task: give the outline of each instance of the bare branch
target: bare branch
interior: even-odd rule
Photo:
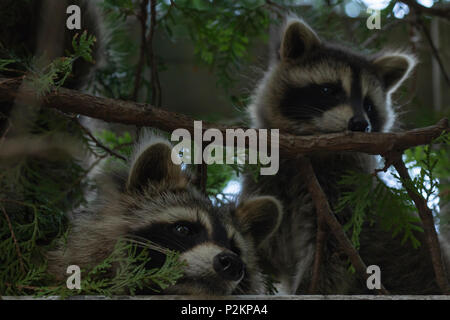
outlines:
[[[450,79],[445,68],[439,53],[432,39],[429,31],[424,22],[419,18],[418,20],[418,24],[422,30],[425,36],[434,56],[438,63],[444,78],[449,86],[450,86]]]
[[[328,202],[328,200],[319,183],[312,167],[310,160],[302,156],[300,159],[298,168],[305,180],[310,194],[314,203],[318,216],[321,216],[340,245],[342,249],[349,258],[357,273],[362,280],[367,281],[369,275],[367,273],[367,267],[351,243],[344,231],[342,226],[336,218],[333,213]],[[380,289],[376,289],[377,294],[390,294],[382,285]]]
[[[154,51],[153,46],[153,42],[156,25],[157,24],[156,17],[156,0],[150,0],[151,7],[150,30],[148,36],[147,35],[146,43],[148,47],[148,56],[149,64],[151,71],[152,96],[152,100],[151,101],[152,105],[157,107],[161,107],[161,88]]]
[[[7,135],[8,135],[8,133],[12,126],[11,122],[9,118],[7,118],[8,125],[1,137],[0,140],[0,146],[2,145],[5,140]]]
[[[141,33],[140,54],[136,72],[134,84],[134,88],[132,98],[135,101],[137,101],[142,76],[142,72],[144,67],[146,52],[147,51],[146,38],[147,26],[146,28],[147,14],[147,7],[150,0],[142,0],[140,4],[140,10],[137,16],[140,23]]]
[[[400,152],[414,146],[427,144],[442,134],[443,131],[449,132],[448,119],[443,119],[435,125],[403,132],[389,133],[373,133],[351,132],[337,133],[314,136],[296,136],[282,132],[279,138],[279,143],[273,147],[279,147],[280,154],[287,158],[295,158],[300,154],[307,154],[324,151],[329,152],[341,152],[352,151],[383,155],[395,151]],[[194,132],[194,119],[185,115],[153,107],[147,104],[97,97],[69,89],[62,88],[51,92],[41,102],[41,107],[54,108],[64,112],[79,114],[103,120],[107,122],[114,122],[131,125],[152,127],[169,132],[179,128],[187,129],[193,136]],[[21,78],[8,79],[0,78],[0,101],[13,101],[18,94],[18,90],[21,83]],[[222,125],[202,122],[203,130],[215,128],[221,131],[225,135],[226,129],[234,129],[238,127],[226,127]],[[20,96],[34,97],[35,94],[31,88],[21,87]],[[248,140],[245,147],[249,147]]]
[[[96,145],[96,146],[105,151],[109,154],[125,161],[128,160],[123,156],[121,155],[109,148],[103,144],[96,138],[94,136],[91,132],[80,123],[79,122],[78,120],[74,118],[74,122],[78,125],[85,134],[89,136],[89,137]]]
[[[196,165],[196,181],[195,181],[197,185],[199,190],[203,193],[206,194],[207,176],[207,167],[206,163],[202,162],[201,164]]]
[[[318,294],[318,289],[321,269],[323,257],[323,253],[324,249],[328,236],[327,227],[323,215],[319,213],[316,208],[317,222],[317,228],[315,250],[315,254],[313,263],[313,267],[311,281],[309,288],[309,294]]]
[[[443,262],[440,246],[436,231],[432,212],[429,208],[425,199],[417,191],[412,188],[413,184],[410,177],[407,169],[402,159],[401,154],[394,154],[392,157],[393,164],[397,171],[408,194],[415,204],[422,222],[424,230],[426,242],[430,252],[432,263],[436,278],[436,281],[443,294],[450,294],[450,289],[446,272]]]
[[[416,0],[402,0],[400,1],[406,4],[411,8],[420,13],[427,15],[435,16],[443,18],[450,20],[450,6],[442,6],[440,7],[434,6],[430,8],[424,6],[416,2]]]
[[[400,24],[405,22],[407,19],[405,18],[403,19],[397,19],[386,24],[382,27],[382,29],[375,32],[369,37],[361,44],[361,47],[364,48],[368,46],[379,37],[383,34],[387,34],[385,32]]]

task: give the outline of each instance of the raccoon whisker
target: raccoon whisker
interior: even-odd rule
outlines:
[[[306,134],[311,134],[319,132],[322,133],[331,133],[336,132],[343,131],[344,127],[346,128],[347,119],[344,119],[338,116],[339,117],[327,117],[326,121],[327,123],[327,128],[334,128],[330,130],[325,129],[321,126],[314,131],[310,132],[306,132]],[[325,111],[317,107],[311,106],[303,106],[303,108],[295,110],[290,115],[294,117],[299,117],[310,118],[315,124],[314,119],[318,119]],[[320,125],[320,120],[319,123]],[[302,128],[297,128],[300,129]]]
[[[145,248],[160,252],[164,254],[168,254],[173,250],[168,249],[153,243],[133,241],[132,242],[139,245],[143,248]],[[181,243],[177,243],[180,248],[183,249],[184,249],[184,247]]]
[[[290,113],[292,117],[298,116],[302,117],[311,118],[321,116],[324,112],[328,111],[322,108],[314,106],[306,105],[308,106],[303,106],[300,108],[293,106],[295,107],[290,108],[291,112]]]
[[[168,234],[166,237],[162,237],[162,236],[157,239],[165,242],[169,241],[171,243],[177,246],[178,247],[177,251],[184,251],[188,249],[186,245],[186,244],[179,240],[169,236]]]
[[[249,290],[251,289],[249,284],[245,283],[244,284],[240,283],[234,289],[234,290],[236,293],[243,294],[248,294]],[[242,283],[242,280],[241,281]]]
[[[323,113],[325,110],[322,108],[316,106],[308,105],[304,105],[302,109],[307,109],[304,111],[314,111],[318,113]]]
[[[185,243],[178,239],[174,238],[169,235],[164,235],[166,236],[161,236],[156,239],[161,240],[165,242],[169,241],[169,242],[178,246],[180,250],[177,251],[183,251],[188,249],[188,248]],[[146,240],[148,241],[147,238]]]
[[[320,107],[308,106],[303,106],[300,108],[297,106],[290,106],[286,108],[290,108],[288,109],[292,110],[292,114],[303,115],[320,114],[324,112],[324,110],[319,108]]]
[[[238,284],[234,290],[236,293],[244,293],[245,291],[245,290],[244,286],[243,286],[239,284]]]
[[[136,262],[147,268],[152,268],[157,265],[175,252],[180,252],[180,262],[185,262],[186,266],[181,273],[182,280],[166,292],[173,294],[196,294],[203,292],[216,295],[225,293],[230,294],[234,291],[244,294],[248,292],[256,292],[262,286],[258,282],[261,278],[256,259],[252,259],[256,249],[253,242],[241,230],[251,225],[259,225],[258,219],[263,215],[269,226],[263,227],[267,234],[257,238],[261,241],[276,230],[271,222],[280,218],[282,214],[281,206],[276,198],[255,196],[243,200],[239,205],[237,197],[229,200],[235,202],[221,208],[211,203],[209,197],[200,194],[193,182],[194,173],[189,173],[189,168],[182,168],[171,160],[172,146],[165,138],[154,136],[148,132],[141,136],[130,160],[126,166],[114,164],[111,168],[107,166],[97,186],[107,186],[95,194],[97,200],[81,212],[86,212],[86,217],[74,217],[73,222],[74,228],[67,239],[67,248],[59,248],[49,254],[49,271],[63,281],[66,270],[64,266],[71,261],[80,261],[82,267],[86,267],[102,258],[105,253],[110,253],[117,241],[121,239],[122,259],[129,259],[125,255],[140,254]],[[220,265],[216,263],[219,254],[229,254],[225,247],[232,247],[226,241],[230,229],[236,233],[235,238],[240,238],[233,245],[241,253],[229,261],[219,259]],[[245,267],[253,273],[235,290],[240,282],[234,275],[235,270],[228,270],[226,263],[232,263],[237,268],[246,261]],[[147,294],[152,284],[144,280],[138,294]],[[187,231],[177,228],[184,222],[195,225]],[[113,290],[117,290],[127,283],[121,279],[118,284],[112,284]],[[113,211],[109,210],[111,201],[119,208]],[[261,206],[275,208],[261,213]],[[155,219],[154,210],[164,216],[159,219]],[[84,250],[77,249],[88,240],[90,246],[83,246]],[[234,219],[245,214],[249,216],[244,219]],[[114,264],[115,271],[121,266]],[[192,222],[192,214],[196,220]],[[124,229],[129,231],[123,234]],[[73,232],[81,230],[86,232]]]
[[[125,238],[125,240],[131,243],[136,244],[143,248],[146,248],[166,254],[170,252],[168,249],[154,243],[144,238],[140,238],[142,237],[135,236],[136,239],[129,237]],[[140,241],[140,239],[143,239],[143,241]]]
[[[143,243],[135,242],[131,241],[138,247],[146,249],[150,249],[154,251],[160,252],[166,254],[170,251],[164,248]]]

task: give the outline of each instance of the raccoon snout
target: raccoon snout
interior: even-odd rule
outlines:
[[[348,130],[352,131],[365,132],[371,132],[370,125],[366,119],[365,119],[361,116],[353,116],[349,121],[348,126]]]
[[[244,264],[240,258],[237,255],[225,252],[222,252],[214,257],[213,264],[214,269],[222,278],[226,280],[237,281],[243,277],[244,273]]]

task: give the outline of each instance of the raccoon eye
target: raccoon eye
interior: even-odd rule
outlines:
[[[336,87],[331,84],[325,84],[320,86],[320,92],[324,95],[331,95],[333,94],[337,91]]]
[[[182,224],[176,224],[173,228],[174,233],[175,233],[180,236],[187,236],[192,234],[192,230],[186,225]]]
[[[320,89],[323,94],[329,94],[331,90],[331,89],[330,87],[322,86]]]

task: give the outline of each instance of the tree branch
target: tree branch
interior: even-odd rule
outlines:
[[[147,7],[150,0],[142,0],[140,3],[140,10],[137,16],[140,23],[141,30],[141,34],[140,53],[135,77],[133,94],[132,96],[132,100],[137,101],[142,76],[142,72],[144,67],[145,57],[147,48],[146,41],[146,23],[148,14],[147,13]]]
[[[431,35],[428,29],[423,21],[419,18],[418,20],[418,24],[422,30],[435,58],[437,61],[441,70],[443,76],[448,86],[450,86],[450,80],[449,75],[448,75],[439,53],[431,37]]]
[[[326,223],[324,220],[323,214],[320,214],[316,208],[317,222],[317,230],[316,237],[315,254],[313,263],[313,267],[311,281],[309,288],[309,294],[318,294],[318,289],[320,277],[321,268],[323,257],[323,253],[326,241],[327,241],[328,235]]]
[[[152,105],[157,107],[161,107],[161,86],[158,73],[157,65],[154,52],[153,46],[153,42],[155,30],[157,24],[156,17],[156,0],[151,0],[150,3],[151,7],[150,24],[150,30],[146,40],[146,43],[148,47],[148,51],[149,55],[148,56],[149,64],[151,71],[152,100],[151,101]]]
[[[450,288],[448,282],[440,248],[440,246],[436,231],[432,212],[429,208],[425,199],[412,187],[413,183],[410,177],[407,169],[402,159],[401,154],[394,154],[392,161],[395,168],[396,169],[409,196],[414,202],[422,222],[424,230],[426,242],[430,252],[433,268],[435,273],[436,281],[443,294],[450,294]]]
[[[364,133],[352,132],[338,133],[316,136],[296,136],[284,133],[279,136],[279,142],[273,142],[283,156],[287,158],[296,159],[301,155],[319,152],[343,152],[347,151],[377,154],[387,157],[394,154],[400,154],[408,148],[429,143],[443,133],[448,131],[448,119],[442,119],[436,125],[404,132],[394,133]],[[80,114],[110,122],[115,122],[139,126],[148,126],[169,132],[181,128],[187,129],[190,133],[194,135],[194,119],[184,115],[153,107],[147,104],[103,98],[81,93],[70,89],[61,88],[52,91],[41,99],[40,107],[54,108],[64,112]],[[302,158],[299,169],[305,178],[319,217],[323,219],[349,258],[358,273],[363,279],[367,279],[366,267],[344,232],[341,225],[334,216],[331,210],[327,199],[317,180],[309,159]],[[434,228],[432,216],[423,198],[417,197],[412,190],[408,190],[418,209],[422,219],[426,225],[427,234],[431,235],[428,239],[437,278],[441,288],[445,288],[445,275],[438,257],[440,253]],[[14,101],[19,94],[21,98],[36,98],[35,91],[23,82],[24,77],[8,79],[0,78],[0,101]],[[221,125],[203,122],[203,130],[214,128],[219,130],[225,135],[227,129],[237,129],[238,127],[226,127]],[[402,163],[397,159],[395,165],[402,179],[410,178],[402,171]],[[324,240],[318,237],[317,242],[320,247]],[[314,259],[320,261],[320,251]],[[318,279],[318,267],[314,275]],[[383,287],[379,292],[387,293]],[[248,138],[245,147],[249,147]],[[207,175],[202,170],[201,175]],[[318,285],[316,281],[312,288]]]
[[[206,163],[202,162],[201,164],[196,165],[196,181],[195,181],[198,188],[203,194],[206,194],[207,178],[207,167]]]
[[[435,16],[443,18],[450,20],[450,7],[448,6],[442,7],[438,7],[434,6],[430,8],[424,6],[416,2],[416,0],[403,0],[399,1],[402,2],[406,4],[411,8],[420,13],[427,15]]]
[[[368,133],[352,132],[336,133],[314,136],[295,136],[281,131],[278,144],[274,141],[275,147],[279,147],[280,154],[287,158],[295,158],[300,154],[308,154],[318,152],[342,152],[349,151],[383,155],[395,151],[401,152],[411,147],[427,144],[442,134],[443,131],[449,132],[448,119],[442,119],[435,125],[403,132],[389,133]],[[187,129],[193,136],[194,132],[194,119],[185,115],[153,107],[147,104],[97,97],[69,89],[62,88],[51,92],[41,100],[41,107],[54,108],[64,112],[80,114],[106,121],[139,126],[147,126],[170,132],[179,128]],[[19,93],[18,90],[23,78],[16,78],[10,79],[0,78],[0,101],[13,101]],[[203,130],[215,128],[221,131],[224,135],[227,129],[235,129],[239,127],[229,127],[202,121]],[[20,96],[35,97],[34,91],[25,85],[21,87]],[[247,138],[246,147],[249,147]],[[272,142],[268,141],[269,148]]]
[[[315,206],[318,216],[322,218],[325,222],[345,253],[349,258],[359,276],[365,281],[367,281],[369,275],[367,273],[367,267],[355,249],[345,233],[341,225],[334,215],[329,205],[328,200],[319,183],[312,167],[310,160],[301,156],[298,168],[300,172],[305,179],[307,187]],[[390,294],[381,284],[381,289],[375,289],[378,294]]]
[[[91,132],[78,121],[78,119],[74,118],[73,119],[73,120],[88,137],[95,143],[97,147],[103,150],[109,154],[118,158],[122,160],[127,161],[127,159],[123,156],[101,143]]]

